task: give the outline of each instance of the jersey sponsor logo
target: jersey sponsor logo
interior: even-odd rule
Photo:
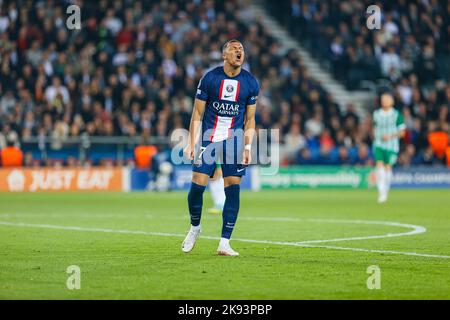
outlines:
[[[225,103],[216,101],[212,103],[213,108],[217,110],[218,114],[222,115],[226,115],[237,116],[239,113],[239,104],[235,104]]]
[[[221,82],[219,93],[219,99],[233,102],[237,102],[239,97],[240,85],[239,81],[231,79],[223,79]]]

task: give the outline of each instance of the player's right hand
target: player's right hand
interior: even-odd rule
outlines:
[[[184,150],[184,154],[186,158],[192,161],[194,160],[195,154],[195,147],[192,147],[189,143],[186,148]]]

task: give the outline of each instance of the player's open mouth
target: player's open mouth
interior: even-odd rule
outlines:
[[[237,57],[238,60],[241,60],[241,54],[238,54]]]

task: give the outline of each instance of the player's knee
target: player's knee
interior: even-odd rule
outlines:
[[[234,215],[238,212],[239,208],[240,196],[240,185],[238,184],[233,184],[228,186],[224,189],[226,197],[226,201],[223,213],[225,215],[229,214]]]
[[[191,211],[191,216],[193,212],[201,211],[201,210],[203,203],[203,194],[206,188],[206,186],[200,185],[193,182],[191,186],[190,190],[188,194],[188,201],[189,207]]]
[[[241,179],[241,177],[234,176],[224,177],[224,184],[225,188],[226,188],[233,185],[240,185]]]
[[[209,177],[205,174],[197,172],[193,172],[192,181],[194,183],[198,185],[205,186],[207,186]]]

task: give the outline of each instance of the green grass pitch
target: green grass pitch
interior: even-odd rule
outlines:
[[[191,254],[181,253],[180,245],[189,225],[185,193],[58,193],[36,194],[0,194],[0,299],[432,299],[450,299],[450,192],[446,190],[392,190],[388,203],[381,205],[376,204],[376,190],[294,190],[282,191],[242,192],[241,209],[233,237],[249,241],[232,240],[232,246],[242,254],[238,257],[220,257],[215,255],[218,241],[209,237],[220,237],[221,216],[203,213],[202,235]],[[81,289],[68,290],[66,268],[76,264],[81,270]],[[381,289],[367,289],[367,267],[377,265],[381,272]],[[404,224],[427,228],[413,235],[395,236],[417,230]],[[307,242],[303,241],[350,238],[360,239],[325,242]],[[204,208],[211,205],[210,195],[206,192]],[[294,242],[302,242],[316,247],[289,245]],[[403,225],[391,225],[386,222],[397,222]]]

